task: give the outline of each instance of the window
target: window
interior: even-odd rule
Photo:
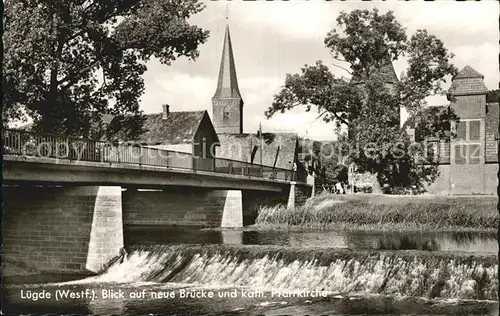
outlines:
[[[229,120],[229,110],[227,106],[223,108],[223,120]]]
[[[455,163],[458,164],[465,164],[466,152],[467,147],[463,145],[455,145]]]
[[[479,120],[475,120],[473,121],[469,121],[469,140],[479,140],[480,138],[480,122]]]
[[[467,156],[469,157],[468,160],[469,164],[479,164],[480,162],[480,154],[481,156],[480,149],[480,145],[478,144],[472,144],[468,146],[469,155]]]
[[[458,140],[466,140],[466,128],[467,122],[465,121],[461,121],[463,122],[458,122],[456,128],[457,137],[455,138]]]
[[[452,130],[456,133],[455,141],[479,141],[481,134],[481,120],[465,120],[455,124],[455,130],[452,126]]]

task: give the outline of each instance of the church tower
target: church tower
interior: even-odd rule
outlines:
[[[383,63],[379,66],[375,67],[375,66],[370,67],[369,70],[372,77],[376,76],[382,81],[384,86],[388,89],[389,94],[394,95],[396,92],[396,86],[399,81],[397,76],[392,62],[388,56]],[[356,73],[351,77],[351,82],[364,90],[366,80],[365,76]],[[401,106],[393,109],[394,116],[392,122],[391,126],[401,126]]]
[[[215,129],[217,133],[224,133],[239,134],[243,133],[243,101],[238,86],[234,59],[230,35],[229,26],[226,25],[221,62],[220,67],[216,91],[212,99],[213,111],[212,115]]]

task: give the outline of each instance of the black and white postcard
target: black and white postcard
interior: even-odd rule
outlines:
[[[498,3],[494,1],[459,2],[345,1],[73,0],[7,0],[3,2],[2,143],[2,314],[157,315],[499,315],[498,263],[499,85]]]

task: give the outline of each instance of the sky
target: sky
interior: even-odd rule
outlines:
[[[382,13],[392,10],[400,23],[405,27],[409,37],[419,29],[424,29],[440,38],[448,49],[455,54],[454,65],[460,69],[469,65],[484,75],[487,89],[497,89],[499,84],[498,61],[498,21],[499,9],[497,1],[465,2],[440,1],[436,2],[365,2],[281,1],[276,2],[260,1],[203,1],[206,9],[189,19],[191,23],[211,32],[206,43],[199,47],[200,57],[194,61],[181,57],[169,66],[152,59],[147,65],[148,70],[145,74],[145,93],[141,98],[140,107],[146,113],[160,113],[164,103],[170,104],[171,111],[207,110],[211,116],[212,110],[211,99],[215,91],[222,50],[225,25],[229,24],[239,86],[244,102],[244,119],[243,128],[245,133],[256,133],[261,122],[263,132],[293,132],[317,140],[335,140],[333,123],[326,124],[320,119],[316,121],[317,111],[306,113],[303,106],[283,114],[277,113],[270,119],[265,118],[264,112],[272,103],[274,95],[279,92],[287,73],[297,73],[306,64],[312,64],[321,59],[336,76],[349,76],[346,72],[334,66],[328,50],[324,45],[324,39],[329,30],[336,28],[336,18],[341,11],[378,8]],[[446,97],[439,96],[428,98],[429,105],[447,104]],[[393,63],[398,76],[407,66],[403,59]],[[226,20],[226,3],[228,10],[228,19]],[[450,87],[448,81],[444,87]]]

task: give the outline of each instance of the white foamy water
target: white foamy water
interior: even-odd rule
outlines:
[[[401,296],[434,297],[450,299],[497,299],[497,263],[490,259],[484,261],[467,257],[442,255],[436,256],[403,254],[394,252],[373,253],[363,252],[338,252],[332,249],[321,253],[270,250],[262,251],[254,247],[252,251],[241,251],[233,249],[220,249],[214,250],[209,247],[164,247],[134,250],[123,262],[117,262],[101,275],[70,283],[133,283],[137,285],[157,284],[162,283],[171,287],[193,286],[209,288],[244,287],[269,291],[273,290],[296,291],[318,290],[340,294],[380,294]]]

